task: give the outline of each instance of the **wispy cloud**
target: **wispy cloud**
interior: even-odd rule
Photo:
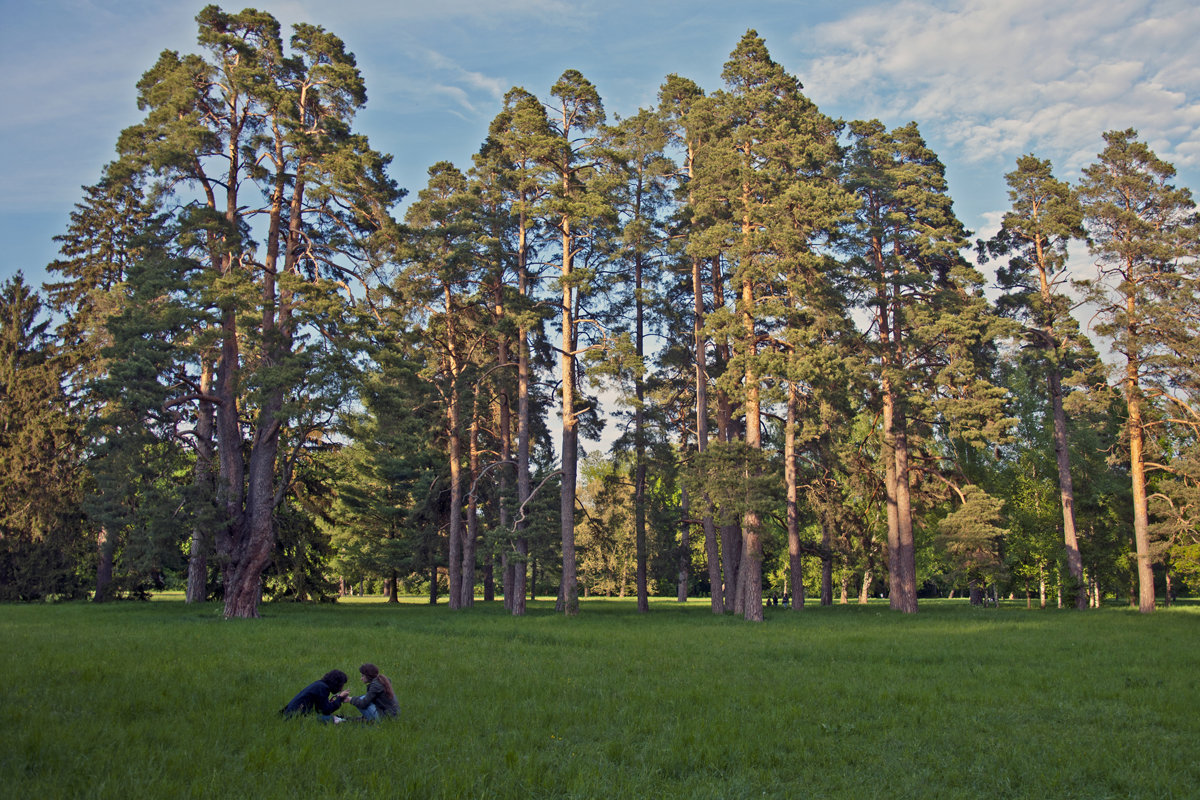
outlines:
[[[973,162],[1009,161],[1024,151],[1050,154],[1061,168],[1072,172],[1095,157],[1103,130],[1134,126],[1161,155],[1184,167],[1200,167],[1200,149],[1195,132],[1200,123],[1200,7],[1186,0],[966,0],[948,3],[910,0],[896,4],[873,6],[800,35],[806,51],[817,54],[801,75],[820,104],[853,105],[855,116],[879,116],[892,125],[914,119]]]
[[[476,110],[466,98],[482,93],[488,101],[494,101],[502,98],[509,85],[502,77],[488,75],[465,68],[452,58],[435,51],[426,49],[421,51],[422,58],[431,70],[450,79],[453,85],[461,89],[463,105],[472,112]]]

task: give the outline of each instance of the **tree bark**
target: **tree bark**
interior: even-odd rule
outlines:
[[[908,445],[905,419],[902,413],[894,417],[894,449],[896,460],[896,498],[898,530],[898,563],[902,571],[900,584],[901,596],[893,607],[906,613],[916,613],[917,607],[915,565],[915,543],[913,531],[910,486]]]
[[[1070,453],[1059,362],[1059,344],[1052,325],[1048,323],[1042,329],[1044,344],[1053,355],[1047,372],[1053,419],[1053,438],[1060,489],[1060,503],[1062,511],[1064,539],[1068,570],[1074,584],[1072,588],[1076,608],[1082,610],[1088,608],[1088,599],[1083,577],[1083,567],[1078,545],[1074,504],[1073,482],[1070,469]],[[1036,235],[1034,239],[1036,263],[1039,279],[1039,291],[1045,308],[1052,308],[1053,301],[1045,243],[1042,236]],[[1035,205],[1034,214],[1038,213]]]
[[[1070,465],[1069,445],[1065,412],[1063,406],[1063,395],[1060,372],[1056,363],[1050,367],[1048,379],[1052,405],[1054,429],[1053,435],[1060,490],[1060,502],[1063,518],[1064,540],[1068,570],[1073,582],[1072,591],[1076,608],[1082,610],[1088,608],[1088,598],[1084,581],[1081,555],[1079,550],[1074,509],[1074,493]]]
[[[1137,561],[1138,605],[1140,613],[1152,613],[1155,609],[1155,596],[1154,577],[1150,552],[1148,514],[1148,503],[1145,472],[1144,433],[1137,363],[1130,359],[1127,371],[1127,397],[1134,521],[1134,535]]]
[[[467,518],[464,538],[461,567],[460,608],[468,608],[474,605],[476,569],[476,551],[478,539],[478,501],[476,492],[470,492],[467,501]],[[480,470],[480,458],[478,445],[479,427],[479,415],[477,410],[472,416],[469,432],[469,476],[473,486],[478,479]]]
[[[198,406],[195,433],[196,460],[193,470],[193,485],[201,496],[197,498],[204,506],[208,505],[213,484],[212,467],[214,415],[211,404],[202,401]],[[204,603],[207,598],[207,552],[211,545],[208,534],[201,525],[195,525],[192,532],[185,603]],[[211,362],[207,358],[202,361],[200,386],[201,394],[208,395],[212,388],[213,370]]]
[[[744,618],[749,621],[763,621],[762,588],[762,525],[760,516],[751,499],[743,515],[742,534],[744,548],[738,579],[743,588],[739,593]],[[755,296],[752,280],[746,278],[742,284],[742,320],[746,341],[744,353],[746,359],[745,380],[746,444],[754,451],[761,450],[760,387],[756,366],[757,345],[754,316]],[[747,464],[747,480],[751,481],[758,477],[756,464]]]
[[[457,390],[451,388],[451,398],[447,410],[448,446],[448,457],[450,477],[450,494],[448,555],[449,605],[451,609],[458,609],[462,606],[463,544],[465,537],[465,528],[462,514],[463,500],[462,494],[461,443],[459,421]]]
[[[832,531],[826,519],[822,515],[819,520],[821,531],[822,552],[821,589],[820,606],[830,606],[833,602],[833,552]]]

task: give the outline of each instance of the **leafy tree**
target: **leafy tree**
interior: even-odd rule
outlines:
[[[691,80],[670,74],[659,91],[660,112],[668,123],[668,135],[672,144],[681,151],[681,162],[676,169],[676,200],[680,207],[672,234],[677,239],[688,237],[695,225],[695,190],[696,162],[700,149],[715,135],[707,115],[703,90]],[[686,243],[681,255],[688,271],[691,306],[692,341],[691,356],[694,371],[695,445],[697,454],[704,454],[709,444],[709,346],[705,323],[707,310],[704,277],[705,260],[697,250],[688,250]],[[701,520],[708,571],[711,610],[716,614],[724,614],[725,600],[721,577],[721,558],[715,523],[711,514],[704,513]],[[714,281],[719,274],[719,269],[714,269]],[[685,486],[684,497],[689,497]]]

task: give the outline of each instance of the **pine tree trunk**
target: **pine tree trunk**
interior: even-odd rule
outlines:
[[[1047,324],[1042,331],[1044,342],[1054,357],[1049,366],[1048,379],[1053,419],[1053,437],[1059,481],[1065,547],[1068,569],[1074,584],[1072,588],[1076,608],[1083,610],[1089,605],[1083,578],[1082,562],[1079,550],[1074,509],[1074,495],[1070,464],[1069,444],[1058,355],[1058,343],[1051,325]],[[1044,244],[1042,237],[1037,237],[1035,243],[1040,292],[1044,306],[1050,309],[1053,299],[1050,284]]]
[[[1060,490],[1060,500],[1063,518],[1064,541],[1068,570],[1073,582],[1072,591],[1075,601],[1075,607],[1082,610],[1088,608],[1088,599],[1083,577],[1083,569],[1076,528],[1073,482],[1070,470],[1069,445],[1060,372],[1057,364],[1052,364],[1048,376],[1054,423],[1053,435]]]
[[[832,532],[828,523],[824,516],[820,516],[819,521],[821,532],[822,553],[821,558],[821,587],[820,606],[830,606],[833,602],[833,540]]]
[[[744,547],[738,579],[744,588],[738,593],[743,602],[742,611],[745,619],[749,621],[763,621],[762,586],[762,525],[759,513],[753,507],[753,500],[749,497],[748,509],[743,515],[742,535]],[[745,378],[746,443],[753,452],[761,449],[760,386],[756,365],[757,355],[755,321],[752,315],[755,304],[754,286],[748,278],[742,283],[743,329],[745,336],[744,355],[746,359]],[[746,477],[749,483],[758,477],[756,464],[748,464]]]
[[[803,586],[803,567],[800,547],[799,526],[799,495],[797,481],[796,448],[796,434],[798,395],[796,387],[789,382],[784,454],[786,498],[786,521],[789,552],[789,572],[792,591],[791,607],[796,610],[802,609],[804,603]]]
[[[708,411],[707,344],[703,333],[704,317],[703,289],[700,258],[692,257],[693,308],[693,331],[695,371],[697,441],[697,453],[705,453],[708,446]],[[725,597],[721,583],[720,553],[715,523],[711,514],[707,510],[709,504],[705,502],[706,510],[703,523],[710,590],[711,611],[715,614],[723,614],[725,610]]]
[[[898,529],[898,563],[901,569],[902,578],[900,583],[901,597],[894,607],[906,613],[916,613],[917,607],[915,565],[915,544],[912,520],[907,435],[903,414],[894,417],[895,428],[896,484],[896,498]]]
[[[189,604],[204,603],[207,598],[207,579],[206,538],[200,526],[195,526],[192,531],[188,564],[188,572],[185,593],[185,602]]]
[[[895,409],[889,381],[885,378],[883,388],[881,447],[881,458],[884,464],[884,474],[887,527],[887,541],[889,596],[890,607],[896,610],[902,596],[903,568],[900,562],[900,545],[896,459],[893,433]]]
[[[203,496],[202,502],[207,505],[212,488],[212,467],[214,412],[211,404],[203,401],[198,406],[195,433],[196,461],[193,468],[193,486],[199,488]],[[185,598],[186,603],[204,603],[207,598],[207,553],[210,546],[209,537],[204,529],[198,525],[193,528],[189,558],[188,577]],[[211,363],[206,357],[201,364],[200,393],[207,396],[212,390],[213,368]]]
[[[503,601],[505,610],[511,613],[513,610],[513,595],[515,584],[515,562],[510,557],[508,551],[501,552],[502,576],[502,585]]]
[[[511,566],[513,574],[511,586],[511,613],[515,616],[524,616],[526,609],[526,582],[529,548],[527,535],[528,523],[526,518],[529,510],[526,506],[532,492],[530,461],[531,416],[530,401],[531,371],[529,357],[528,328],[519,324],[517,335],[518,360],[517,445],[517,485],[518,517],[515,523],[516,534],[515,557]],[[528,275],[525,267],[526,247],[526,226],[523,212],[518,229],[518,291],[523,298],[528,294]]]
[[[248,464],[245,524],[240,533],[225,593],[224,617],[229,618],[257,618],[262,591],[262,574],[271,561],[275,543],[274,515],[276,504],[275,465],[278,451],[281,409],[283,401],[282,392],[277,390],[271,393],[260,411]]]
[[[459,433],[459,424],[457,392],[452,389],[450,402],[447,411],[448,445],[448,456],[450,479],[449,533],[448,552],[449,605],[451,609],[459,609],[462,604],[462,583],[463,543],[465,536],[462,508],[461,441]]]
[[[645,392],[644,380],[640,369],[635,378],[634,436],[635,440],[635,478],[634,495],[637,607],[640,613],[649,612],[648,593],[646,519],[646,469],[645,420],[644,408]],[[634,261],[635,311],[635,347],[639,365],[644,362],[644,302],[642,293],[643,273],[642,257],[638,255]]]
[[[572,271],[572,240],[569,221],[563,220],[563,245],[564,251],[562,273],[564,283],[562,305],[562,355],[561,359],[562,379],[562,484],[560,510],[562,553],[562,567],[560,591],[563,612],[568,616],[574,616],[579,612],[574,527],[578,449],[578,423],[575,411],[575,343],[573,293],[569,281]]]
[[[113,569],[115,541],[108,533],[106,529],[101,528],[97,535],[98,563],[97,567],[96,588],[92,600],[97,603],[106,602],[109,598],[113,576]]]
[[[740,563],[743,550],[741,530],[737,523],[721,525],[720,534],[724,578],[723,587],[726,609],[736,614],[743,613],[738,595]],[[732,402],[726,392],[718,387],[716,391],[718,438],[721,443],[731,444],[735,439]],[[724,281],[720,267],[720,256],[713,256],[711,266],[714,303],[714,308],[725,308]],[[716,345],[717,358],[721,366],[727,365],[731,358],[730,346],[727,339]]]
[[[685,487],[681,492],[680,508],[681,512],[680,547],[678,561],[677,584],[677,602],[684,603],[688,598],[688,591],[690,556],[690,500]]]
[[[1144,444],[1144,433],[1139,389],[1137,385],[1136,366],[1130,363],[1127,394],[1131,473],[1132,483],[1138,594],[1138,608],[1141,613],[1152,613],[1155,609],[1155,596],[1154,577],[1149,543],[1148,506],[1145,471]]]
[[[473,607],[474,603],[476,570],[476,551],[478,539],[478,507],[477,492],[471,491],[467,499],[467,516],[463,547],[461,567],[460,607],[465,608]],[[479,416],[477,408],[471,419],[468,444],[469,454],[469,476],[472,486],[476,486],[480,471],[480,458],[478,445],[479,427]]]

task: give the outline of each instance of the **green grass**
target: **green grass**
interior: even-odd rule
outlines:
[[[983,797],[1194,798],[1200,793],[1200,606],[1179,606],[1145,617],[1122,607],[1085,612],[973,609],[960,602],[925,602],[917,616],[896,615],[881,605],[769,610],[761,626],[710,615],[705,602],[656,601],[649,615],[638,615],[632,601],[586,601],[579,618],[565,619],[536,602],[525,619],[510,618],[497,603],[459,612],[412,603],[389,607],[376,600],[331,606],[264,605],[259,621],[222,621],[218,606],[196,607],[177,602],[0,606],[0,674],[6,677],[0,723],[0,791],[8,797],[555,798],[890,798]],[[302,686],[337,666],[357,685],[356,665],[370,659],[395,681],[402,720],[378,726],[320,724],[311,719],[282,721],[275,712]]]

